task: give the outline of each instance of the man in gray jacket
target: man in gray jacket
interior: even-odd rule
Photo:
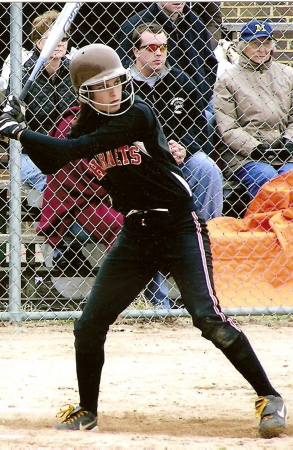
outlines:
[[[240,32],[238,47],[240,55],[239,63],[225,71],[215,84],[214,107],[218,130],[221,141],[219,145],[220,155],[224,165],[223,171],[226,178],[232,177],[245,185],[252,199],[264,183],[283,173],[293,170],[293,68],[271,60],[275,46],[272,27],[265,21],[251,21],[243,26]]]

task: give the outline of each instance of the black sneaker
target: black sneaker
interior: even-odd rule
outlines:
[[[261,437],[268,438],[276,437],[280,435],[284,430],[286,426],[287,414],[287,408],[282,398],[271,395],[263,397],[259,397],[255,402],[256,415],[260,416],[259,432]]]
[[[91,430],[97,427],[97,416],[85,410],[79,406],[75,408],[71,405],[67,405],[69,406],[67,410],[60,411],[56,416],[59,417],[64,417],[61,423],[58,424],[53,427],[58,430]]]

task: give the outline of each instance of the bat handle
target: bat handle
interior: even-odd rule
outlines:
[[[20,101],[23,101],[26,96],[26,95],[30,89],[31,86],[33,82],[32,80],[28,79],[21,91],[19,97],[18,97]]]

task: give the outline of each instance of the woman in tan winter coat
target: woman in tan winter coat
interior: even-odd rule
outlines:
[[[225,177],[231,177],[243,183],[247,188],[249,194],[253,198],[261,186],[267,181],[293,169],[293,68],[271,60],[275,45],[273,37],[273,30],[267,22],[259,21],[252,21],[244,25],[240,33],[238,48],[240,54],[239,63],[226,70],[215,84],[214,107],[220,141],[219,148],[224,166],[223,170]]]

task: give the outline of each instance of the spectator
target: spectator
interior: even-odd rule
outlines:
[[[71,85],[69,70],[69,60],[66,56],[69,36],[68,31],[62,39],[39,73],[26,96],[24,100],[27,106],[26,113],[26,119],[30,128],[46,135],[52,127],[57,117],[64,111],[71,106],[78,105],[75,94]],[[23,85],[25,84],[33,69],[40,53],[50,33],[52,27],[59,14],[56,10],[51,10],[35,18],[32,23],[31,39],[35,46],[32,55],[25,62],[23,68]],[[43,191],[46,181],[46,177],[33,163],[27,155],[23,153],[21,157],[22,181],[39,192]],[[22,57],[27,58],[26,53]]]
[[[192,192],[195,205],[206,221],[210,219],[221,215],[223,203],[221,171],[212,159],[207,156],[202,150],[205,146],[206,138],[205,130],[207,125],[203,110],[202,100],[197,88],[189,77],[180,69],[176,67],[171,67],[166,63],[168,42],[166,34],[159,24],[141,24],[134,30],[132,38],[135,61],[130,69],[133,80],[135,92],[154,109],[162,125],[164,133],[168,140],[178,142],[186,148],[187,156],[180,166]],[[157,290],[157,285],[161,285],[160,301],[168,291],[163,284],[163,275],[158,275],[155,279],[155,285],[153,291]]]
[[[213,53],[209,42],[211,37],[205,26],[202,22],[190,9],[186,2],[155,2],[148,8],[136,14],[126,21],[122,26],[116,37],[120,45],[118,52],[122,60],[123,65],[128,68],[132,63],[131,55],[132,43],[132,35],[135,28],[142,23],[148,23],[157,22],[165,31],[168,36],[168,46],[169,48],[168,61],[171,67],[178,65],[190,76],[203,95],[204,104],[205,108],[212,96],[214,83],[216,79],[217,61]]]
[[[178,142],[186,148],[187,156],[180,167],[193,193],[194,202],[206,220],[220,216],[222,212],[222,179],[220,170],[214,162],[202,151],[206,142],[206,120],[203,114],[202,101],[197,88],[189,77],[178,67],[171,67],[166,63],[168,42],[167,36],[163,29],[157,24],[141,24],[133,32],[133,50],[135,61],[130,70],[134,83],[135,93],[152,106],[158,117],[163,128],[164,133],[168,140],[173,140]]]
[[[1,72],[1,90],[7,89],[9,81],[11,70],[11,62],[10,57],[11,59],[10,53],[4,61],[3,66]],[[25,48],[22,48],[22,64],[24,65],[27,60],[32,56],[34,52],[30,50],[26,50]],[[66,58],[71,59],[76,50],[76,48],[75,47],[71,47],[71,51],[70,52],[66,54]]]
[[[211,47],[213,51],[218,44],[218,43],[222,37],[222,33],[227,34],[227,31],[222,28],[222,18],[221,7],[219,3],[215,2],[200,2],[196,1],[191,3],[191,9],[200,19],[206,26],[211,36]]]
[[[226,70],[220,77],[215,86],[215,94],[214,103],[217,125],[221,141],[219,149],[224,166],[224,174],[227,178],[232,177],[245,185],[251,198],[255,196],[259,189],[265,182],[293,169],[293,102],[293,68],[271,60],[275,47],[272,28],[266,21],[251,21],[242,27],[239,38],[238,49],[240,54],[239,63]]]

